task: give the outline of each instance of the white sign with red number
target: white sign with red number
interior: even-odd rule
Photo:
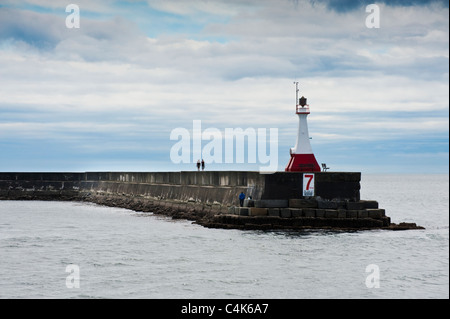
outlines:
[[[306,173],[304,174],[303,175],[303,196],[314,196],[314,173]]]

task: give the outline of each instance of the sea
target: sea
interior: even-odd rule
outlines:
[[[449,174],[395,175],[362,174],[361,199],[377,200],[393,223],[412,222],[426,228],[421,230],[392,231],[386,230],[346,231],[264,231],[209,229],[185,220],[175,220],[158,215],[77,202],[17,201],[0,201],[0,299],[64,299],[68,298],[157,299],[405,299],[449,299]]]

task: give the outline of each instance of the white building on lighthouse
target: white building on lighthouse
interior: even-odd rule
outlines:
[[[309,105],[307,103],[307,99],[303,96],[298,100],[298,82],[294,82],[296,85],[296,113],[299,118],[298,132],[295,147],[290,149],[290,160],[284,171],[296,172],[294,171],[303,172],[320,172],[321,170],[319,165],[313,153],[310,143],[307,120],[307,117],[310,113]]]

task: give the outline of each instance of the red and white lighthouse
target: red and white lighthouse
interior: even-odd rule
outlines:
[[[290,160],[284,171],[297,172],[320,172],[321,170],[319,165],[313,153],[310,143],[307,121],[307,115],[311,113],[305,97],[298,98],[298,82],[294,82],[296,85],[296,113],[299,118],[299,122],[297,138],[295,147],[290,149]]]

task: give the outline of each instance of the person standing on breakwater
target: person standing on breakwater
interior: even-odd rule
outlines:
[[[205,163],[203,159],[202,159],[201,163],[202,171],[205,169]]]
[[[196,165],[198,170],[199,171],[200,171],[200,167],[201,163],[200,165],[200,160],[198,160]]]
[[[245,196],[245,195],[242,191],[239,196],[240,204],[241,207],[243,207]]]

